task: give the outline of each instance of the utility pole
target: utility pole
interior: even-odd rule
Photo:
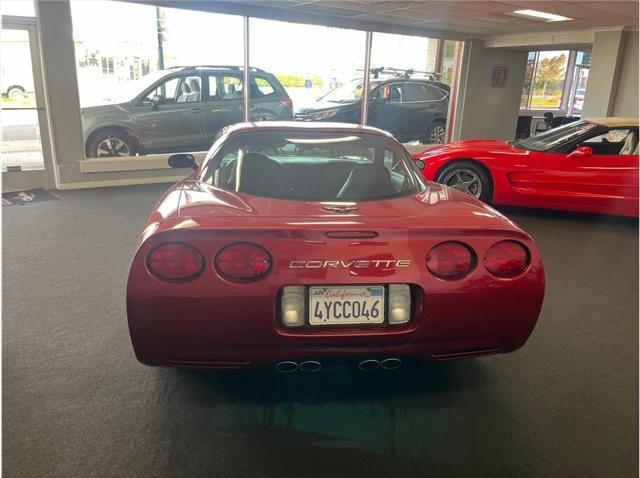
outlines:
[[[158,55],[158,69],[163,71],[164,67],[164,53],[163,49],[164,31],[164,16],[161,11],[160,7],[156,6],[155,9],[156,13],[157,33]]]

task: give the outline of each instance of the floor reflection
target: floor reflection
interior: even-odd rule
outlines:
[[[398,370],[363,372],[352,366],[336,365],[314,373],[281,374],[269,371],[217,372],[202,370],[156,369],[155,396],[166,420],[160,425],[171,438],[175,460],[186,457],[184,447],[206,449],[224,440],[225,448],[234,443],[243,448],[254,447],[261,460],[317,460],[321,455],[334,462],[344,453],[344,459],[365,461],[370,473],[375,471],[375,459],[398,459],[398,467],[425,460],[444,466],[443,471],[468,458],[469,444],[456,445],[473,417],[456,403],[465,390],[481,388],[489,380],[481,361],[410,364]]]

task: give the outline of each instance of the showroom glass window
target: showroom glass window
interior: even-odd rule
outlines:
[[[365,33],[361,31],[330,27],[251,18],[250,23],[250,61],[252,66],[266,71],[275,76],[286,92],[292,104],[293,115],[304,115],[304,119],[312,121],[337,121],[358,124],[360,120],[358,103],[361,93],[361,83],[365,49]],[[258,79],[258,93],[269,94],[263,81]],[[251,96],[255,96],[252,88]]]
[[[547,110],[561,109],[563,101],[563,95],[565,91],[565,81],[567,77],[567,68],[570,51],[545,51],[543,52],[531,52],[528,57],[520,109]]]
[[[197,65],[225,65],[241,74],[243,62],[243,17],[174,8],[167,8],[123,2],[71,0],[71,7],[79,89],[86,152],[88,157],[104,157],[122,151],[131,156],[178,151],[206,151],[219,130],[224,126],[242,119],[242,110],[212,113],[204,108],[198,110],[194,106],[218,95],[218,80],[209,83],[209,77]],[[120,149],[107,148],[114,141],[125,145]],[[113,25],[118,25],[118,34],[114,35]],[[236,90],[242,94],[241,84]]]

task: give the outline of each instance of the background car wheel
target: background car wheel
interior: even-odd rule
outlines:
[[[481,166],[469,161],[461,161],[452,164],[444,168],[440,173],[436,179],[437,182],[448,186],[471,195],[485,202],[489,202],[492,197],[492,184],[490,176]]]
[[[444,144],[446,141],[446,126],[445,122],[441,121],[435,121],[427,131],[426,134],[425,141],[424,139],[425,144]]]
[[[10,87],[7,92],[7,96],[11,99],[22,99],[26,97],[25,91],[20,87]]]
[[[118,157],[133,156],[137,154],[138,150],[136,143],[130,136],[123,131],[115,129],[106,129],[96,133],[90,138],[88,146],[88,153],[89,157],[94,157],[98,158],[105,157]]]

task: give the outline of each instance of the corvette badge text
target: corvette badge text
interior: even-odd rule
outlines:
[[[340,268],[348,269],[351,268],[368,268],[372,267],[376,268],[407,267],[411,267],[411,260],[351,260],[347,261],[339,260],[298,260],[289,262],[289,268],[296,269],[302,268],[307,269]]]

